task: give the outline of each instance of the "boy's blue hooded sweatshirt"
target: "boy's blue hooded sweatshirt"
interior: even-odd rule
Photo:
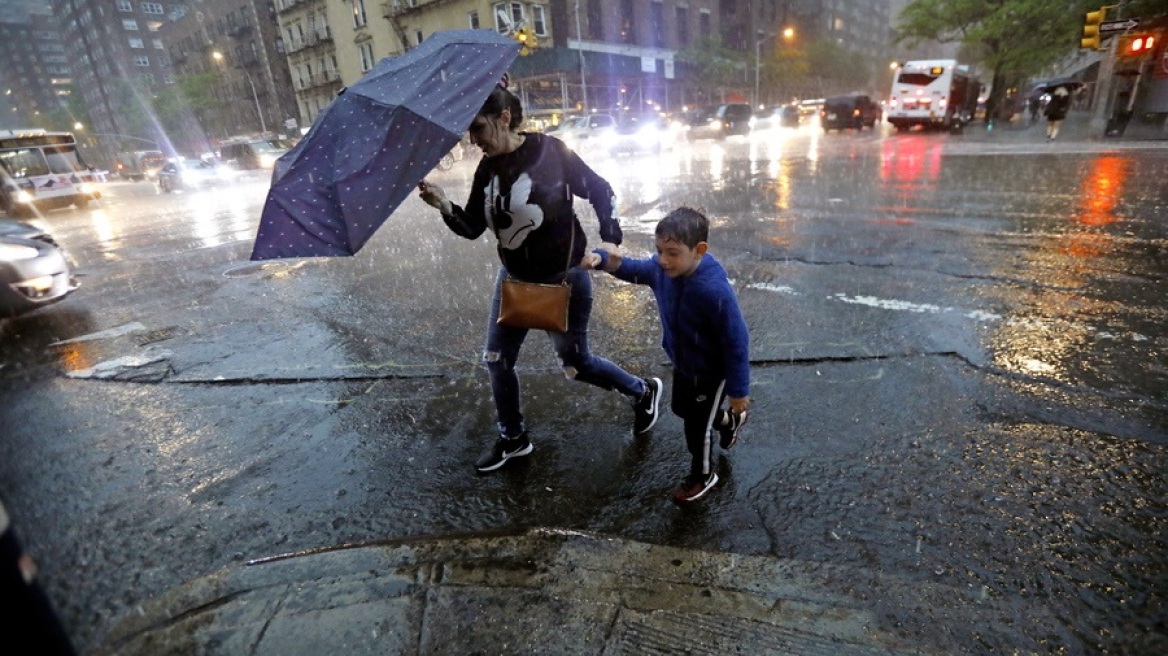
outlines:
[[[706,253],[693,273],[687,277],[669,278],[658,263],[658,255],[643,259],[622,257],[621,266],[611,274],[628,282],[646,285],[652,288],[658,305],[663,330],[662,345],[674,367],[676,375],[686,376],[696,383],[713,383],[726,380],[725,392],[730,397],[744,397],[749,395],[750,377],[749,350],[749,332],[725,270],[712,254]]]

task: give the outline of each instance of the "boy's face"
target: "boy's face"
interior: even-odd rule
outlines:
[[[672,278],[689,276],[695,271],[700,262],[702,256],[707,252],[708,246],[707,242],[700,242],[692,248],[676,240],[656,237],[656,246],[659,264],[667,276]]]

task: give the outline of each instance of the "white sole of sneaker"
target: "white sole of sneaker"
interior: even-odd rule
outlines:
[[[485,467],[476,466],[476,470],[481,473],[485,473],[497,470],[507,463],[512,458],[526,456],[533,452],[533,445],[529,442],[525,448],[509,453],[505,452],[499,462],[493,465]]]

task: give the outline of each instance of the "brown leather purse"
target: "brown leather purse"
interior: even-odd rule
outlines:
[[[505,326],[559,332],[565,332],[568,328],[568,312],[572,287],[566,280],[574,247],[574,224],[565,270],[565,279],[557,284],[535,283],[521,281],[508,276],[501,283],[499,312],[497,323]]]

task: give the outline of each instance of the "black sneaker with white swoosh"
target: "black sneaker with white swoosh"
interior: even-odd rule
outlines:
[[[506,438],[500,437],[495,443],[492,448],[477,461],[475,466],[477,471],[481,473],[491,472],[500,468],[510,459],[529,455],[533,450],[533,446],[525,430],[520,436],[513,438]]]
[[[646,432],[654,426],[659,416],[660,401],[664,390],[663,382],[656,377],[645,379],[646,393],[634,403],[634,434],[641,434]]]

